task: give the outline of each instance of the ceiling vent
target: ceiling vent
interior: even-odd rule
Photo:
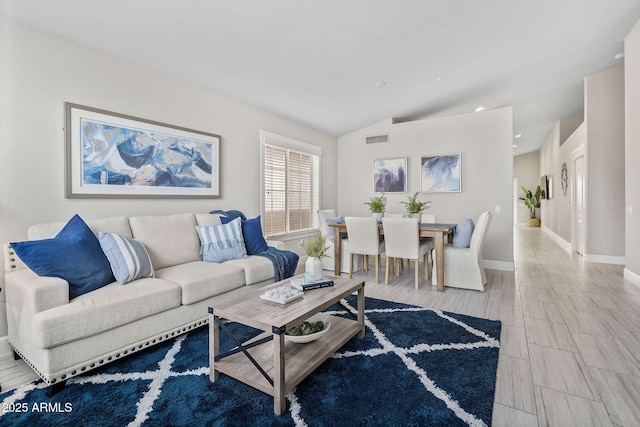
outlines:
[[[381,134],[379,135],[366,136],[366,144],[387,143],[389,142],[389,134]]]

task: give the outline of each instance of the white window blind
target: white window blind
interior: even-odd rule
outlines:
[[[265,235],[269,236],[318,229],[317,213],[320,203],[319,199],[320,191],[320,165],[321,149],[316,146],[265,131],[261,131],[262,165],[263,169],[262,180],[263,194],[262,207],[263,228]]]

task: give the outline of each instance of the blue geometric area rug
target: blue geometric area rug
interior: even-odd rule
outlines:
[[[46,385],[39,381],[0,395],[0,425],[43,426],[293,426],[450,426],[463,425],[482,426],[491,424],[499,349],[501,322],[427,309],[366,297],[366,334],[364,339],[355,337],[287,395],[288,411],[281,416],[274,415],[271,397],[223,374],[214,384],[209,381],[208,328],[204,327],[71,380],[63,390],[49,399],[45,397]],[[231,322],[228,327],[242,340],[258,334],[256,330]],[[356,297],[351,295],[342,301],[351,313],[356,313]],[[337,304],[327,309],[334,314],[350,316],[343,306]],[[223,332],[220,337],[221,352],[231,348],[230,341]]]

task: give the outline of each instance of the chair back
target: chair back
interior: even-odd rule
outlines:
[[[435,224],[436,222],[436,215],[434,214],[427,214],[423,213],[422,215],[421,213],[420,223],[425,224]]]
[[[478,255],[478,259],[482,260],[482,252],[484,244],[484,238],[489,225],[491,221],[491,211],[486,211],[481,214],[475,227],[472,236],[470,243],[470,249],[473,253]]]
[[[322,234],[326,235],[330,235],[329,231],[329,227],[327,224],[327,219],[337,217],[336,213],[334,209],[327,209],[325,210],[318,210],[319,227]]]
[[[417,218],[388,218],[384,217],[382,221],[384,230],[385,250],[388,257],[397,258],[417,259],[419,256],[419,223]]]
[[[373,217],[345,217],[345,220],[349,242],[349,252],[353,254],[376,255],[380,254],[380,243],[377,220]]]

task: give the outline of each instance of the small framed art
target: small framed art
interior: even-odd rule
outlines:
[[[457,192],[461,192],[461,153],[453,153],[455,154],[425,156],[421,158],[421,192],[430,193]]]

